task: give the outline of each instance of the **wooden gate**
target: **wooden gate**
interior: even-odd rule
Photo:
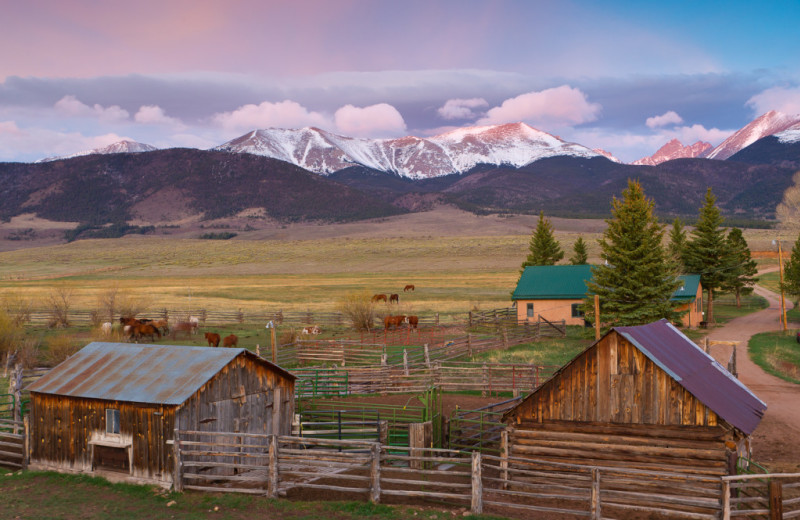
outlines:
[[[15,469],[23,469],[26,465],[25,456],[26,450],[24,422],[20,421],[15,421],[11,419],[0,419],[0,466]]]

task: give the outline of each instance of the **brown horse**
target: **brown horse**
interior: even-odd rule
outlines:
[[[195,332],[197,328],[195,324],[188,322],[177,322],[171,329],[171,335],[174,340],[179,332],[184,333],[187,337]]]
[[[409,284],[405,286],[403,291],[405,292],[412,291],[412,293],[415,289],[415,285],[411,284]]]
[[[221,339],[219,334],[211,332],[206,332],[204,335],[206,340],[207,340],[209,347],[213,346],[214,347],[218,347]]]
[[[399,305],[399,295],[397,294],[391,294],[389,298],[389,303],[398,303]]]
[[[144,336],[150,336],[151,341],[155,341],[156,337],[161,340],[161,334],[158,328],[151,323],[139,323],[139,324],[131,326],[132,335],[137,341]]]
[[[406,321],[408,324],[410,328],[414,328],[414,329],[418,328],[418,318],[419,317],[411,315],[413,316],[407,316]]]
[[[230,334],[232,335],[227,336],[222,340],[223,344],[223,347],[234,347],[238,346],[238,337],[234,334]]]
[[[384,318],[384,328],[387,330],[391,328],[399,328],[402,323],[406,320],[404,315],[400,315],[394,316],[389,315]]]
[[[376,294],[372,296],[371,301],[376,303],[380,301],[386,302],[388,297],[384,294]]]

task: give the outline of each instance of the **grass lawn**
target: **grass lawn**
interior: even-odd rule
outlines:
[[[770,332],[753,335],[749,343],[749,351],[751,359],[765,371],[787,381],[800,384],[800,345],[796,340],[794,331],[786,332]]]
[[[723,294],[714,299],[714,318],[717,325],[722,325],[733,319],[767,308],[769,305],[766,299],[760,296],[753,294],[741,297],[741,307],[736,307],[735,296],[731,295]]]
[[[568,326],[566,338],[550,338],[537,342],[523,344],[511,347],[507,350],[501,350],[486,352],[473,357],[470,361],[494,363],[533,364],[537,365],[562,366],[594,342],[594,330],[576,326]]]
[[[193,519],[250,520],[255,518],[274,520],[306,520],[322,518],[344,520],[378,520],[434,519],[452,516],[451,511],[438,508],[392,506],[362,502],[341,502],[276,500],[240,494],[217,494],[186,492],[181,494],[171,493],[153,487],[128,484],[111,484],[103,478],[60,474],[49,472],[24,472],[5,475],[6,470],[0,469],[0,508],[4,518],[26,520],[53,519],[115,520],[164,519],[186,520]],[[471,520],[488,520],[501,518],[487,515],[466,515]],[[460,518],[463,511],[453,509]]]

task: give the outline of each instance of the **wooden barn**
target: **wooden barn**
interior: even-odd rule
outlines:
[[[508,433],[509,456],[596,466],[621,467],[720,476],[735,472],[737,453],[743,455],[749,451],[748,436],[756,429],[767,406],[718,363],[665,319],[648,325],[614,328],[563,367],[543,385],[504,415]]]
[[[30,386],[30,468],[69,472],[98,473],[117,479],[159,484],[166,487],[171,484],[174,464],[171,445],[175,429],[214,432],[232,432],[289,435],[294,411],[294,375],[246,350],[182,346],[95,342],[88,345]]]

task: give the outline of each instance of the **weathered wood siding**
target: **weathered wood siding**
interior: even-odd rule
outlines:
[[[517,319],[519,324],[527,321],[536,322],[540,315],[549,321],[556,322],[565,321],[566,325],[578,325],[583,326],[585,322],[583,317],[572,317],[572,304],[583,304],[583,299],[553,299],[547,300],[543,299],[531,300],[525,300],[521,299],[516,301]],[[527,316],[527,303],[533,303],[534,307],[534,314],[531,318]]]
[[[132,443],[133,463],[132,476],[149,480],[171,480],[172,454],[165,444],[174,428],[174,407],[92,399],[85,399],[34,393],[31,400],[31,462],[58,470],[89,472],[92,468],[90,438],[106,431],[106,409],[111,408],[120,410],[120,437],[129,437]]]

